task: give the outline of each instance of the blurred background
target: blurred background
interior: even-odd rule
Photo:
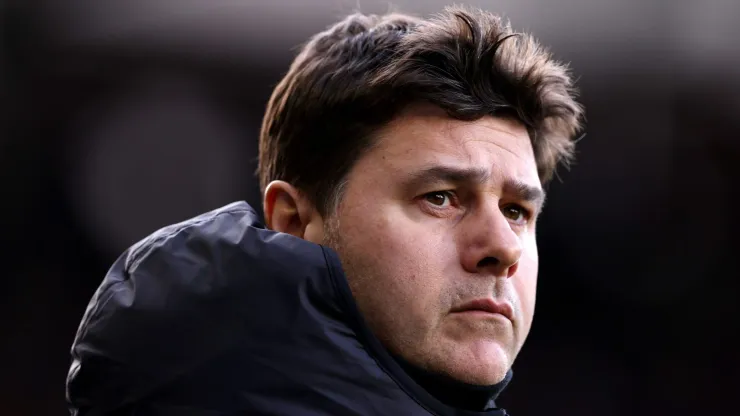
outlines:
[[[740,284],[736,250],[740,219],[734,212],[740,191],[740,26],[740,2],[716,0],[687,2],[627,0],[502,0],[468,2],[509,17],[517,30],[531,31],[564,60],[572,63],[588,113],[587,137],[580,142],[578,163],[552,184],[539,235],[542,260],[536,319],[529,340],[514,367],[514,379],[500,401],[513,415],[590,415],[735,414],[740,372],[738,325]],[[65,415],[64,388],[71,343],[88,300],[115,258],[128,246],[158,228],[240,199],[260,206],[256,169],[256,142],[265,102],[304,40],[354,10],[377,14],[389,10],[389,2],[362,0],[96,0],[5,0],[0,6],[0,188],[8,199],[0,206],[2,283],[0,307],[2,372],[0,413],[10,415]],[[436,0],[395,0],[394,9],[424,15],[439,11],[447,2]]]

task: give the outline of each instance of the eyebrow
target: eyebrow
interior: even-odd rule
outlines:
[[[418,188],[426,184],[435,183],[474,184],[482,185],[490,180],[491,174],[488,170],[479,168],[461,168],[445,166],[433,166],[413,173],[405,183],[407,189],[411,189]],[[518,199],[536,205],[540,210],[544,204],[546,197],[545,192],[541,187],[532,185],[518,179],[507,179],[503,185],[504,192],[512,194]]]
[[[409,187],[414,187],[423,186],[424,184],[441,182],[458,183],[464,183],[485,184],[490,178],[490,172],[484,169],[474,168],[461,168],[436,165],[413,173],[409,178],[407,182]]]
[[[504,188],[505,191],[513,194],[519,199],[535,205],[537,207],[537,211],[541,211],[544,206],[546,198],[546,192],[540,187],[531,185],[517,179],[514,179],[505,181]]]

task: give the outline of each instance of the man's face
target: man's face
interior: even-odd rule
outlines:
[[[382,131],[377,145],[366,153],[350,171],[342,201],[335,215],[328,222],[325,243],[338,251],[356,302],[372,330],[389,350],[418,366],[471,384],[488,385],[501,381],[517,355],[530,329],[534,311],[538,261],[534,222],[541,208],[542,193],[530,139],[524,126],[514,121],[489,117],[471,122],[450,119],[438,110],[425,107],[406,112]]]

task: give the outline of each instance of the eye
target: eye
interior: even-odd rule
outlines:
[[[502,212],[508,219],[518,224],[524,224],[530,219],[531,215],[530,211],[518,205],[509,205],[502,208]]]
[[[441,208],[445,208],[451,205],[453,201],[453,195],[448,191],[436,191],[424,195],[424,199],[428,202],[436,207]]]

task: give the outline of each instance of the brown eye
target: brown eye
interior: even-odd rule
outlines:
[[[448,207],[451,203],[451,198],[449,192],[433,192],[425,195],[424,197],[426,201],[438,207]]]
[[[502,209],[503,214],[510,220],[516,223],[521,223],[526,222],[529,218],[529,212],[524,208],[520,206],[516,205],[510,205],[503,208]]]

